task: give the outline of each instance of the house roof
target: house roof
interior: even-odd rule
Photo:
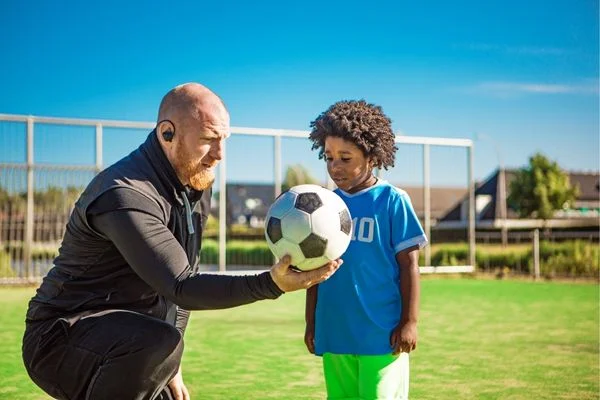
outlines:
[[[576,205],[579,204],[589,207],[595,208],[600,207],[600,173],[567,172],[571,185],[579,188],[579,194],[576,200]],[[494,220],[500,218],[500,191],[499,178],[500,170],[497,169],[485,180],[476,187],[475,196],[486,195],[491,196],[491,200],[487,206],[479,213],[477,220]],[[462,203],[466,201],[468,194],[465,194],[455,205],[446,212],[446,214],[441,216],[440,221],[455,221],[461,219],[461,211]],[[518,171],[514,169],[505,169],[505,179],[506,197],[510,192],[510,184],[515,178]],[[507,219],[517,219],[518,215],[515,210],[507,206]]]
[[[445,215],[448,209],[455,204],[465,196],[467,192],[467,188],[447,187],[430,187],[430,210],[432,219],[438,219]],[[425,213],[424,206],[424,187],[416,186],[403,186],[395,185],[407,192],[410,197],[415,211],[418,217],[423,218]]]
[[[250,213],[259,217],[264,217],[269,207],[274,200],[274,184],[242,183],[228,183],[226,188],[227,194],[227,207],[229,216],[235,218],[240,215],[244,215]],[[437,219],[444,215],[448,208],[464,197],[467,190],[466,188],[447,187],[430,187],[430,210],[432,219]],[[423,187],[413,186],[401,186],[395,185],[407,192],[410,197],[417,216],[424,217],[424,194]],[[254,199],[250,204],[246,204],[248,199]],[[254,208],[247,207],[249,205],[253,206]]]

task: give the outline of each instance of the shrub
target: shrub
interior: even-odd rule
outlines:
[[[544,241],[540,242],[540,271],[542,275],[549,277],[557,276],[580,277],[597,277],[600,271],[600,251],[597,243],[579,240],[556,243]],[[478,245],[476,252],[476,265],[480,268],[492,270],[506,270],[533,273],[533,251],[531,247],[515,246],[509,246],[505,249],[495,246],[486,246]],[[468,243],[458,243],[456,244],[447,244],[436,246],[432,253],[432,265],[436,266],[445,265],[462,265],[468,263]]]
[[[237,264],[257,266],[269,266],[274,262],[274,258],[265,241],[239,241],[236,240],[227,242],[226,249],[226,264]],[[219,255],[218,242],[211,239],[207,239],[203,241],[202,250],[200,256],[200,264],[217,264]]]
[[[0,250],[0,277],[6,278],[7,277],[15,277],[16,275],[14,271],[11,266],[11,258],[9,253],[3,250]]]
[[[540,273],[547,277],[561,276],[578,277],[597,277],[600,270],[600,251],[598,246],[581,240],[560,243],[542,242],[540,245]]]

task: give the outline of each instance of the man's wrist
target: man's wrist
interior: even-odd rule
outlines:
[[[267,283],[271,290],[270,290],[273,294],[274,297],[270,297],[273,298],[277,298],[286,292],[282,289],[275,279],[275,274],[272,270],[268,270],[268,274],[264,274],[265,277],[267,277]]]

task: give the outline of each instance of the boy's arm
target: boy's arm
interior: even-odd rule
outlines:
[[[318,284],[307,289],[306,293],[305,316],[306,327],[304,340],[308,350],[310,353],[314,354],[315,351],[314,346],[315,322],[315,314],[317,298],[317,290]]]
[[[404,351],[408,353],[416,348],[417,338],[417,325],[419,313],[420,293],[420,279],[418,263],[419,250],[419,246],[413,246],[396,254],[396,260],[400,269],[400,283],[402,303],[402,310],[400,318],[400,322],[392,334],[391,341],[394,355]]]

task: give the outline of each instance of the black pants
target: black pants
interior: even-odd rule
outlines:
[[[23,358],[27,371],[34,382],[52,397],[59,399],[98,399],[115,400],[170,399],[171,395],[166,385],[177,372],[183,350],[183,341],[180,333],[172,326],[160,320],[139,314],[127,312],[114,312],[101,316],[84,318],[72,325],[62,319],[40,323],[27,323],[23,343]]]

